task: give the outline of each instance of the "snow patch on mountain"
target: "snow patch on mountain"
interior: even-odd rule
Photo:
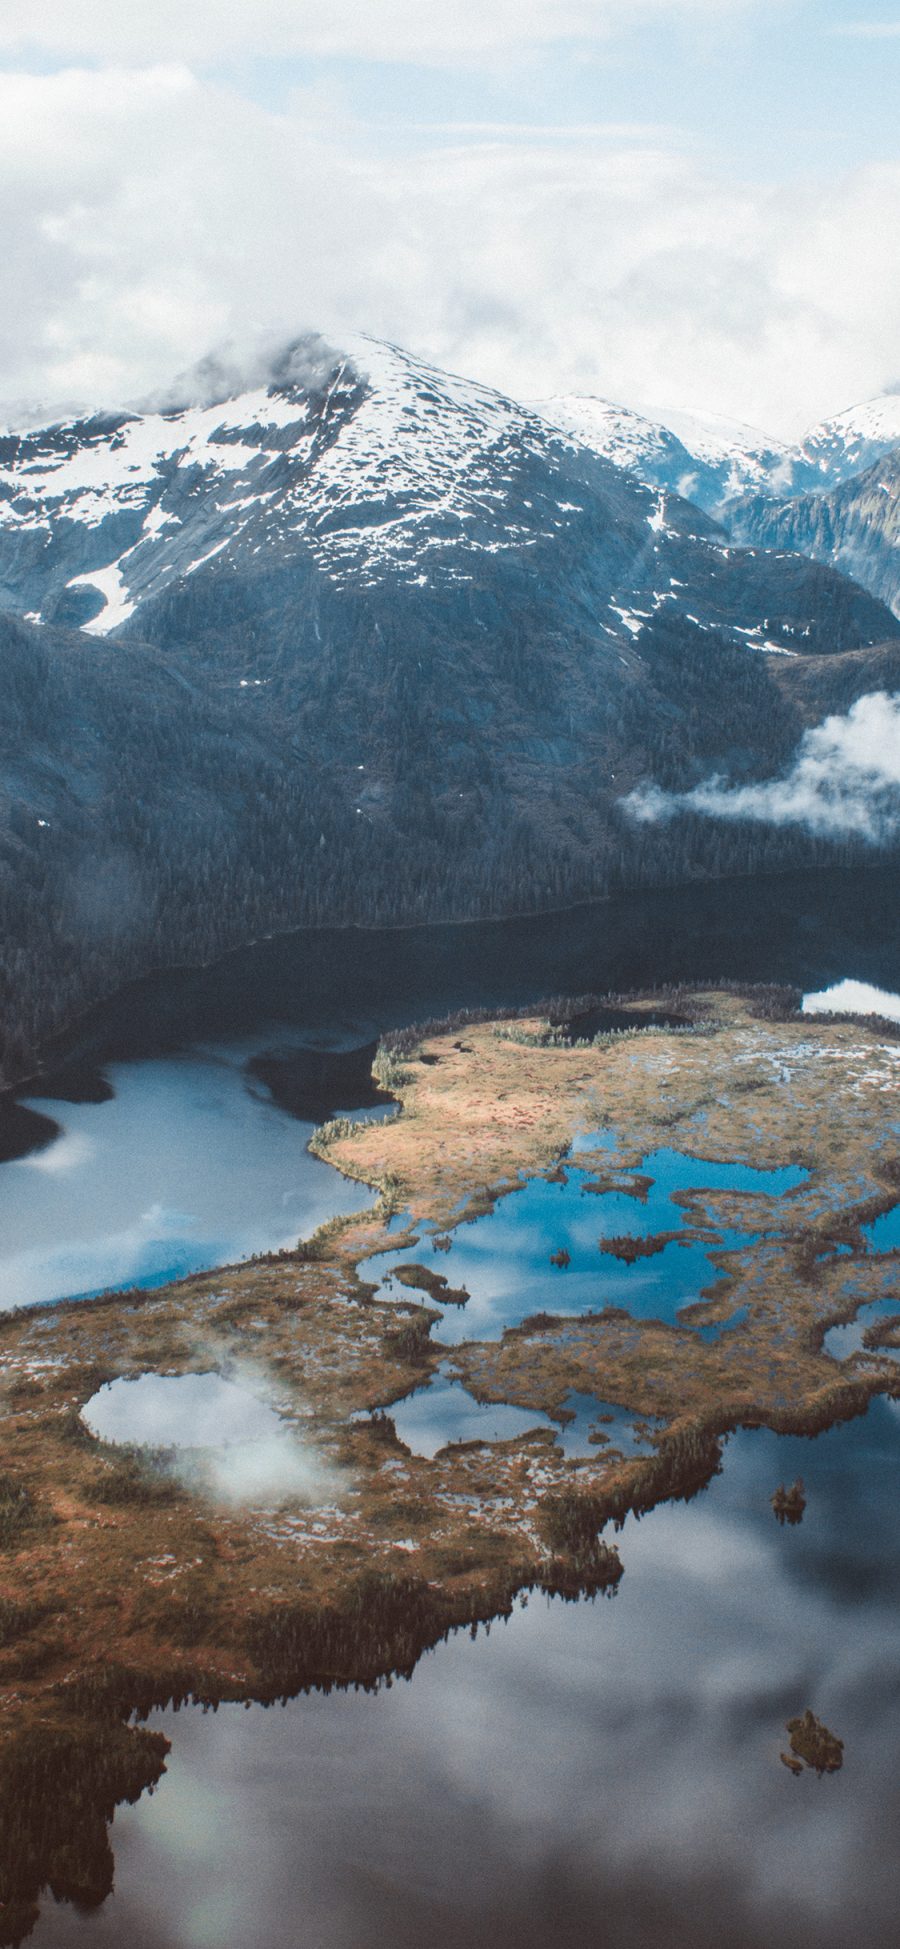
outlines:
[[[723,532],[682,498],[688,488],[714,501],[734,476],[736,435],[706,421],[692,455],[673,431],[594,399],[557,426],[541,412],[365,335],[354,335],[337,351],[313,336],[283,350],[247,391],[222,399],[229,368],[210,362],[147,410],[56,425],[0,440],[0,607],[105,636],[127,624],[151,629],[152,604],[201,578],[227,617],[234,610],[226,582],[260,591],[267,576],[280,578],[268,601],[284,603],[287,591],[325,583],[356,598],[385,589],[434,590],[477,602],[507,560],[516,588],[531,575],[536,604],[561,575],[576,589],[596,631],[631,651],[671,618],[756,650],[794,647],[819,599],[803,593],[803,575],[787,559],[732,547]],[[187,627],[193,630],[202,599],[190,597]]]
[[[749,425],[712,414],[680,409],[665,411],[664,424],[676,434],[693,458],[716,470],[725,480],[724,499],[729,499],[754,487],[772,483],[780,474],[786,483],[790,480],[795,449]]]
[[[134,612],[135,604],[129,597],[119,563],[114,563],[106,567],[70,579],[66,587],[73,589],[84,587],[97,590],[103,597],[104,606],[98,615],[82,625],[86,633],[106,635],[123,622]]]
[[[868,468],[887,453],[900,446],[900,393],[889,393],[849,408],[812,429],[802,443],[802,451],[808,463],[819,471],[824,485],[833,486]]]
[[[847,410],[813,428],[802,441],[792,445],[746,424],[698,411],[667,409],[658,420],[645,417],[631,409],[594,396],[560,395],[537,402],[547,423],[636,475],[641,481],[682,495],[709,511],[724,512],[732,502],[753,493],[781,500],[801,493],[823,492],[862,471],[900,444],[900,394],[888,394]]]

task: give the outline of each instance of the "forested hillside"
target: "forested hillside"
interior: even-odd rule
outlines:
[[[533,413],[383,347],[360,347],[352,360],[304,340],[253,393],[43,430],[6,445],[0,501],[0,918],[4,1078],[22,1074],[43,1037],[132,974],[176,960],[200,961],[268,931],[324,923],[396,923],[542,910],[633,885],[802,864],[827,853],[804,833],[689,817],[650,827],[631,820],[621,802],[645,779],[677,793],[717,772],[738,783],[787,767],[805,727],[842,696],[900,681],[900,627],[886,607],[834,570],[798,556],[736,546],[710,517],[550,431]]]

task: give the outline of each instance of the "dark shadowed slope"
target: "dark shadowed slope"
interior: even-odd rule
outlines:
[[[343,357],[308,339],[290,349],[252,392],[232,396],[209,370],[190,382],[210,403],[42,431],[9,444],[0,522],[0,581],[4,602],[44,621],[4,621],[0,630],[0,909],[7,1075],[19,1071],[39,1038],[130,975],[175,960],[198,961],[277,928],[326,923],[392,923],[544,910],[625,885],[809,862],[819,854],[803,836],[690,821],[650,833],[624,819],[618,801],[643,777],[680,790],[717,768],[740,780],[787,762],[817,698],[849,656],[853,695],[872,688],[867,657],[875,655],[881,683],[900,627],[884,607],[828,566],[734,545],[708,517],[550,432],[533,413],[368,340]],[[793,678],[810,659],[816,670],[798,706]]]
[[[807,494],[780,503],[764,497],[750,496],[738,502],[730,512],[730,528],[736,539],[765,547],[786,548],[838,567],[896,611],[900,608],[900,446],[860,474],[824,495]]]

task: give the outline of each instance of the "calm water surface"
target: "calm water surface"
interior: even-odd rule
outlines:
[[[569,1606],[536,1598],[474,1644],[462,1633],[423,1659],[411,1681],[377,1694],[302,1698],[284,1708],[155,1715],[174,1741],[168,1771],[154,1796],[115,1816],[116,1893],[92,1919],[50,1906],[32,1938],[40,1949],[69,1949],[84,1942],[123,1949],[521,1949],[594,1945],[605,1949],[896,1949],[900,1804],[900,1425],[896,1406],[879,1401],[865,1417],[809,1442],[743,1432],[729,1442],[724,1474],[690,1505],[665,1506],[626,1527],[620,1544],[626,1573],[615,1600]],[[786,1719],[809,1705],[846,1741],[842,1773],[793,1779],[779,1763]],[[774,1487],[801,1474],[807,1484],[808,1510],[799,1528],[779,1528],[767,1503]]]
[[[645,1155],[638,1170],[650,1183],[642,1186],[632,1173],[609,1172],[633,1189],[594,1191],[598,1172],[567,1163],[560,1182],[539,1175],[501,1199],[487,1214],[455,1228],[448,1251],[434,1245],[433,1236],[423,1232],[414,1246],[369,1259],[360,1266],[361,1277],[379,1283],[381,1294],[401,1301],[411,1289],[391,1277],[396,1266],[415,1262],[447,1278],[450,1288],[469,1292],[468,1302],[444,1306],[435,1334],[450,1345],[473,1339],[495,1339],[533,1313],[574,1314],[618,1304],[637,1317],[675,1322],[680,1309],[696,1301],[721,1276],[710,1255],[746,1245],[752,1233],[716,1225],[707,1244],[675,1237],[652,1255],[627,1263],[600,1249],[601,1240],[646,1239],[703,1226],[702,1215],[675,1201],[678,1196],[696,1190],[713,1214],[715,1191],[780,1198],[803,1183],[809,1173],[795,1166],[763,1171],[744,1163],[712,1162],[666,1148]],[[551,1265],[552,1255],[564,1249],[571,1260],[565,1269]]]
[[[54,1059],[101,1067],[116,1091],[110,1103],[31,1102],[62,1125],[63,1137],[45,1150],[0,1167],[0,1308],[135,1283],[149,1284],[294,1242],[337,1210],[357,1209],[366,1197],[306,1153],[312,1124],[286,1118],[243,1070],[250,1057],[292,1041],[334,1050],[365,1042],[386,1028],[460,1008],[530,1005],[549,996],[700,979],[785,980],[813,993],[848,977],[896,992],[900,965],[900,871],[888,866],[868,873],[801,875],[634,894],[547,918],[364,933],[331,930],[264,941],[204,970],[177,970],[136,983],[84,1020],[56,1049]],[[691,1284],[684,1248],[676,1248],[686,1287]]]
[[[423,1659],[412,1680],[378,1693],[304,1697],[283,1708],[155,1715],[175,1743],[158,1792],[115,1814],[116,1892],[95,1915],[47,1902],[32,1941],[48,1949],[547,1949],[851,1949],[897,1949],[900,1710],[900,1428],[897,1407],[882,1400],[864,1418],[808,1443],[743,1432],[729,1441],[725,1471],[700,1498],[627,1523],[621,1544],[626,1574],[614,1601],[573,1605],[535,1599],[474,1643],[462,1633]],[[444,1010],[678,979],[787,979],[812,993],[848,977],[896,992],[900,984],[900,880],[892,870],[633,897],[552,921],[262,944],[213,970],[141,984],[83,1027],[76,1055],[105,1066],[116,1093],[109,1104],[46,1104],[65,1132],[48,1150],[0,1168],[0,1305],[164,1277],[287,1243],[366,1197],[307,1154],[308,1126],[281,1113],[242,1069],[286,1025],[330,1048]],[[663,1260],[672,1312],[707,1281],[708,1247],[674,1242],[659,1259],[627,1266],[596,1251],[606,1220],[573,1171],[576,1194],[549,1184],[511,1196],[460,1240],[467,1276],[438,1254],[434,1268],[473,1290],[465,1333],[497,1330],[521,1238],[536,1278],[523,1312],[548,1305],[548,1254],[571,1235],[574,1267],[559,1276],[559,1310],[577,1310],[579,1279],[601,1267],[607,1299],[659,1314]],[[847,1743],[842,1773],[794,1780],[778,1762],[786,1718],[810,1705]],[[406,1406],[425,1442],[462,1425],[469,1408],[445,1392]],[[802,1525],[780,1529],[768,1505],[774,1487],[802,1473],[810,1499]],[[604,1404],[579,1398],[563,1440],[583,1444]],[[644,1208],[626,1197],[610,1231],[642,1231]],[[608,1430],[618,1443],[641,1439],[622,1421]],[[870,1242],[895,1245],[893,1217]]]
[[[191,1272],[297,1243],[333,1214],[364,1208],[372,1195],[308,1153],[312,1124],[288,1116],[272,1103],[266,1089],[246,1077],[242,1045],[110,1065],[107,1074],[115,1095],[107,1103],[34,1102],[62,1126],[62,1135],[48,1147],[0,1167],[0,1308],[135,1284],[154,1285]]]

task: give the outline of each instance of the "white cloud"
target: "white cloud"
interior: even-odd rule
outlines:
[[[216,66],[236,57],[347,57],[385,61],[451,64],[458,66],[562,41],[596,42],[616,29],[660,16],[699,20],[737,14],[761,0],[361,0],[237,0],[103,0],[41,0],[41,7],[6,8],[0,16],[0,51],[15,54],[45,53],[59,59],[140,62],[176,59]],[[769,7],[785,5],[785,0],[768,0]]]
[[[384,151],[330,92],[299,91],[284,109],[269,109],[175,64],[0,76],[0,397],[113,404],[158,387],[218,342],[266,331],[369,329],[521,396],[590,390],[652,409],[694,404],[790,433],[894,378],[900,329],[900,165],[865,168],[840,180],[786,187],[721,180],[669,131],[585,131],[564,141],[532,131],[451,142],[420,137],[412,152]],[[89,22],[100,9],[67,5],[58,17]],[[142,15],[138,4],[114,12],[125,23]]]
[[[652,786],[641,787],[622,803],[635,819],[645,823],[668,819],[684,809],[719,819],[751,820],[778,825],[799,825],[822,837],[856,836],[872,843],[888,843],[900,833],[900,693],[875,692],[859,698],[845,716],[833,715],[804,734],[792,769],[781,779],[734,787],[715,776],[687,793],[671,794]]]

